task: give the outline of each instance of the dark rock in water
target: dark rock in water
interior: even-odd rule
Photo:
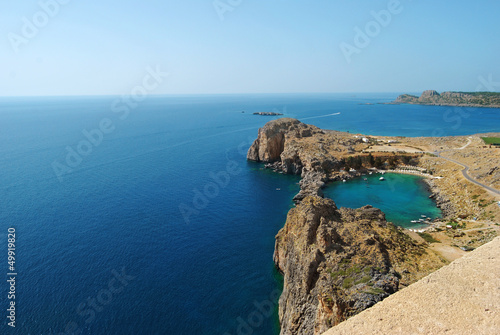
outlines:
[[[270,116],[279,116],[283,115],[282,113],[272,112],[257,112],[253,113],[253,115]]]

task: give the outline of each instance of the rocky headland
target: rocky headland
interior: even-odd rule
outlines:
[[[436,91],[432,90],[425,90],[420,97],[414,95],[404,94],[399,96],[393,103],[399,104],[400,103],[447,106],[468,107],[481,107],[500,108],[500,93],[492,92],[444,92],[440,94]]]
[[[248,151],[248,160],[265,163],[265,167],[283,173],[301,175],[300,191],[295,197],[296,207],[289,211],[285,225],[276,236],[274,262],[284,277],[284,288],[279,303],[279,315],[282,335],[303,334],[318,334],[377,303],[400,289],[409,285],[453,260],[464,253],[492,240],[498,234],[500,211],[494,195],[465,180],[461,173],[463,167],[442,158],[446,155],[471,165],[464,155],[488,173],[474,174],[475,178],[494,187],[500,186],[500,172],[495,169],[500,158],[500,149],[484,146],[480,136],[436,138],[413,138],[358,135],[335,131],[323,130],[291,118],[283,118],[269,122],[259,130],[258,136]],[[440,178],[429,178],[428,183],[434,199],[443,211],[444,218],[434,224],[425,236],[409,232],[386,221],[384,213],[370,206],[357,209],[338,208],[332,200],[323,198],[322,189],[328,182],[353,178],[378,169],[397,171],[402,166],[414,168],[423,175]],[[442,157],[432,154],[439,151]]]
[[[274,256],[274,262],[284,276],[284,289],[279,301],[279,315],[282,328],[280,334],[320,334],[333,326],[362,311],[398,291],[401,285],[405,286],[419,278],[421,269],[438,269],[445,262],[433,253],[428,253],[424,246],[414,241],[391,223],[385,220],[385,215],[378,209],[368,206],[358,209],[337,208],[333,201],[315,196],[308,196],[289,212],[285,226],[277,235]]]

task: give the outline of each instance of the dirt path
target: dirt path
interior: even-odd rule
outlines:
[[[500,236],[491,242],[484,245],[415,283],[396,293],[379,303],[324,333],[323,335],[389,334],[497,334],[500,327]]]
[[[437,253],[443,257],[450,262],[451,262],[465,255],[467,253],[466,252],[456,247],[455,247],[448,245],[439,243],[435,243],[428,248]]]

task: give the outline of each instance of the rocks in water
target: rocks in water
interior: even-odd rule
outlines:
[[[283,115],[282,113],[272,112],[257,112],[253,113],[253,115],[268,116],[279,116]]]
[[[393,225],[385,220],[385,215],[378,209],[368,206],[358,209],[338,209],[333,201],[315,196],[306,196],[296,207],[290,210],[285,226],[277,234],[273,260],[284,276],[284,288],[279,303],[279,315],[281,326],[281,335],[304,335],[319,334],[349,317],[373,305],[398,290],[401,281],[408,281],[403,276],[417,272],[419,259],[427,257],[423,248]]]

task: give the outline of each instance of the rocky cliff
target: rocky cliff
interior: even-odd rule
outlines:
[[[326,181],[338,179],[341,174],[340,170],[343,166],[342,159],[346,154],[358,152],[363,144],[362,139],[357,139],[340,132],[322,130],[314,126],[305,124],[295,119],[287,118],[282,118],[268,122],[264,127],[259,129],[258,136],[248,151],[247,158],[252,161],[267,163],[267,167],[289,174],[296,174],[302,176],[300,192],[294,200],[299,201],[308,195],[322,195],[321,189]],[[345,178],[352,178],[353,175],[345,174]]]
[[[420,97],[406,94],[400,95],[393,103],[404,103],[415,104],[434,105],[454,106],[467,107],[493,107],[500,108],[500,93],[492,92],[445,92],[441,94],[433,90],[425,90]]]
[[[284,288],[279,303],[279,315],[282,335],[302,335],[320,334],[331,327],[373,305],[398,290],[400,284],[406,285],[420,277],[422,268],[437,268],[443,264],[437,257],[427,253],[423,246],[418,245],[410,238],[392,224],[387,222],[383,213],[379,210],[368,206],[358,209],[338,209],[332,200],[310,196],[305,198],[289,212],[285,226],[277,235],[274,256],[274,262],[284,276]]]
[[[394,138],[359,135],[319,129],[292,119],[285,118],[269,122],[259,130],[259,135],[248,151],[248,159],[266,163],[267,167],[281,172],[301,175],[301,191],[295,198],[297,206],[289,211],[285,225],[276,236],[274,262],[284,276],[284,287],[279,304],[279,315],[282,335],[317,334],[375,304],[399,289],[412,283],[447,263],[445,259],[407,235],[401,229],[386,221],[383,212],[369,206],[358,209],[338,209],[332,200],[322,198],[321,187],[328,181],[353,178],[367,172],[366,167],[381,164],[386,166],[397,165],[409,159],[415,164],[423,164],[428,171],[449,171],[449,166],[438,157],[411,154],[412,150],[432,152],[439,149],[461,147],[466,143],[465,138]],[[449,191],[446,185],[457,184],[456,178],[430,180],[430,185],[435,192],[432,196],[448,215],[455,215],[455,200],[456,185]],[[439,94],[433,90],[423,95],[428,99],[435,99]],[[395,146],[400,150],[411,150],[405,154],[387,151]],[[429,145],[429,149],[420,149],[424,145]],[[442,195],[440,189],[448,195]]]

